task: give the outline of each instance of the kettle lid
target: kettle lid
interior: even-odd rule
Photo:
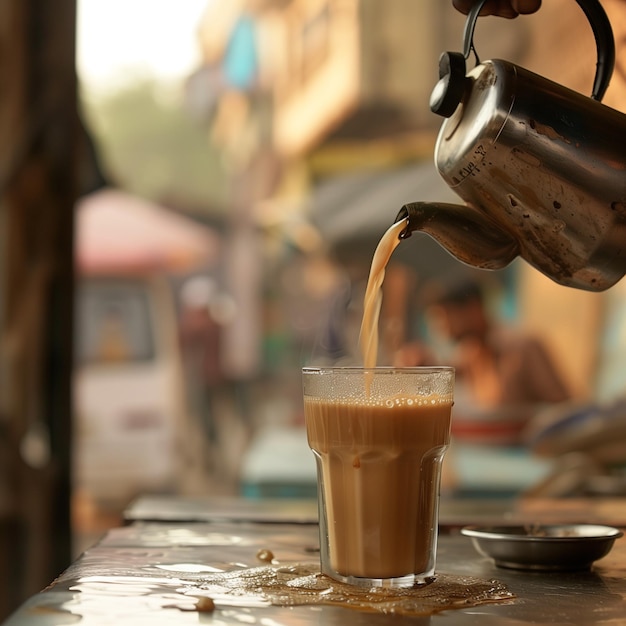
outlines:
[[[463,53],[453,52],[443,52],[439,60],[439,79],[432,92],[429,104],[432,112],[447,118],[451,116],[461,102],[466,88],[466,62],[473,51],[477,66],[480,62],[473,40],[477,18],[487,0],[479,0],[469,11],[465,25],[463,39]],[[596,71],[591,98],[600,102],[606,91],[613,73],[615,62],[615,44],[611,24],[599,0],[576,0],[590,23],[596,41],[597,59]]]

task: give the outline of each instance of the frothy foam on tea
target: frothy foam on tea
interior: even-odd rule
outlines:
[[[367,395],[364,397],[355,398],[349,396],[343,397],[339,396],[333,399],[334,404],[350,407],[378,407],[395,408],[426,406],[433,406],[441,404],[449,405],[451,401],[449,396],[437,396],[413,397],[399,396],[395,398],[386,398],[384,399]]]
[[[377,363],[378,351],[378,326],[382,301],[382,284],[384,279],[386,267],[393,252],[400,242],[400,234],[406,227],[406,220],[402,220],[393,224],[385,233],[378,244],[373,257],[368,280],[364,302],[364,309],[359,338],[360,347],[363,358],[363,367],[368,368],[375,367]]]

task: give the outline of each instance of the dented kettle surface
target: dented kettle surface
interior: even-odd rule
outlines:
[[[614,70],[615,48],[611,25],[599,0],[576,0],[592,26],[597,46],[596,76],[590,98],[509,62],[496,59],[480,63],[473,42],[474,27],[485,0],[479,0],[469,12],[464,35],[464,52],[443,52],[439,65],[440,79],[431,95],[431,111],[445,118],[435,146],[435,164],[444,181],[467,203],[463,205],[416,202],[405,205],[395,220],[409,218],[401,237],[407,237],[414,229],[428,233],[464,263],[487,269],[503,267],[519,256],[561,285],[599,292],[615,284],[626,272],[626,115],[600,103]],[[466,62],[473,51],[477,65],[467,73]]]
[[[450,118],[444,121],[435,148],[436,165],[444,180],[458,195],[519,242],[519,255],[559,283],[588,290],[604,290],[619,280],[626,269],[626,116],[589,98],[505,61],[492,60],[478,66],[467,75],[472,84],[465,99]]]

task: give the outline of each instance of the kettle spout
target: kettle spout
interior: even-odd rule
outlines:
[[[399,235],[400,239],[406,239],[415,231],[420,231],[429,235],[460,261],[477,268],[494,270],[505,268],[519,253],[519,246],[517,240],[471,206],[449,204],[445,203],[417,202],[404,205],[393,222],[407,220],[407,226]]]

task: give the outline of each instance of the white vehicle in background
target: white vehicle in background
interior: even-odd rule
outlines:
[[[181,471],[181,438],[184,432],[186,416],[182,370],[177,338],[177,324],[169,283],[162,277],[137,277],[86,278],[78,281],[76,316],[76,360],[74,378],[74,488],[100,508],[118,510],[139,493],[176,490]]]
[[[74,373],[74,490],[83,500],[118,512],[134,497],[142,493],[171,491],[180,486],[185,447],[190,437],[176,310],[171,276],[183,277],[190,272],[209,268],[220,256],[220,239],[215,232],[163,207],[113,188],[108,188],[85,197],[77,204],[76,261],[76,355]]]

